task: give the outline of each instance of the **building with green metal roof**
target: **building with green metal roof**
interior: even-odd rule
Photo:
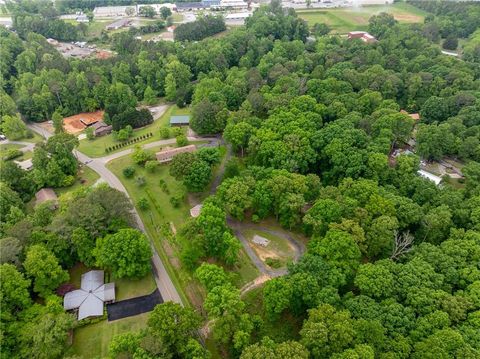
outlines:
[[[170,119],[170,125],[173,126],[187,126],[189,125],[190,117],[189,115],[178,115],[176,116],[171,116]]]

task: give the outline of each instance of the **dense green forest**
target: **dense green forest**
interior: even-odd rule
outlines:
[[[151,122],[151,116],[135,109],[138,102],[155,95],[192,109],[191,127],[200,135],[222,134],[235,155],[226,165],[225,177],[215,193],[204,201],[200,215],[179,229],[181,264],[193,272],[207,293],[201,314],[172,303],[156,306],[144,330],[115,336],[109,349],[112,358],[210,358],[210,353],[198,342],[198,330],[208,321],[216,353],[226,357],[247,359],[294,358],[478,358],[480,354],[480,65],[474,58],[461,59],[443,55],[431,34],[432,23],[401,25],[385,12],[370,19],[369,30],[379,41],[372,44],[327,35],[310,38],[307,24],[275,1],[255,11],[245,24],[220,38],[208,38],[198,42],[141,42],[129,31],[113,35],[110,46],[118,55],[106,60],[65,59],[39,33],[0,31],[0,110],[2,130],[20,138],[27,132],[21,119],[38,122],[86,111],[106,109],[106,120],[117,129],[142,126]],[[78,261],[103,267],[119,275],[139,276],[149,269],[147,238],[134,228],[130,201],[121,193],[103,186],[79,192],[56,209],[46,205],[28,211],[26,204],[42,186],[63,187],[74,180],[78,164],[71,151],[77,144],[77,139],[60,131],[35,149],[32,172],[25,172],[12,162],[2,162],[0,177],[0,226],[2,356],[16,358],[62,358],[66,350],[67,331],[79,324],[61,308],[55,289],[69,279],[66,270]],[[298,263],[289,265],[287,275],[267,281],[252,302],[240,293],[225,270],[237,260],[240,244],[228,226],[231,219],[256,222],[271,217],[289,231],[301,232],[308,238],[307,251]],[[196,155],[177,156],[170,169],[193,193],[202,190],[212,175],[210,165],[219,161],[217,153],[205,151]],[[456,187],[446,181],[438,186],[417,174],[421,161],[439,160],[449,155],[463,162],[463,182]],[[428,7],[440,24],[450,20],[460,36],[468,36],[478,29],[478,16],[450,16],[452,7]],[[390,157],[394,149],[404,146],[414,135],[416,153]],[[468,4],[468,14],[478,14],[480,4]],[[263,303],[260,313],[251,309],[256,302]],[[406,113],[420,113],[418,124]],[[140,272],[128,271],[130,264]]]

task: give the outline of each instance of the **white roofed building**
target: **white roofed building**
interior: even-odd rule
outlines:
[[[103,315],[104,305],[105,302],[111,302],[115,300],[115,288],[114,283],[110,283],[104,284],[104,270],[94,270],[83,274],[81,278],[81,289],[75,290],[67,293],[64,297],[64,310],[78,310],[78,320],[90,317]]]

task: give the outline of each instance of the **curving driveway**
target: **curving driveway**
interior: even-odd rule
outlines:
[[[268,233],[286,240],[291,244],[295,251],[293,261],[297,262],[305,252],[305,246],[301,243],[297,241],[288,233],[281,231],[272,230],[259,224],[243,223],[236,220],[230,217],[227,218],[227,223],[234,232],[236,237],[240,240],[247,254],[258,269],[263,275],[267,275],[271,278],[282,276],[287,274],[288,270],[285,268],[274,269],[267,266],[257,255],[250,245],[248,241],[243,234],[241,230],[252,229]]]
[[[157,286],[164,301],[172,301],[181,304],[183,304],[179,295],[168,273],[153,244],[137,211],[134,206],[133,214],[139,229],[147,235],[151,242],[152,254],[152,263],[154,267],[154,275]],[[126,194],[129,199],[130,197],[126,189],[121,182],[106,166],[109,161],[123,156],[132,152],[134,150],[130,149],[113,154],[105,157],[97,158],[91,158],[75,149],[73,152],[77,159],[99,174],[100,177],[112,187]],[[28,124],[29,128],[43,136],[44,138],[48,138],[53,135],[37,124]],[[172,143],[173,139],[153,142],[145,146],[155,147],[155,146]]]

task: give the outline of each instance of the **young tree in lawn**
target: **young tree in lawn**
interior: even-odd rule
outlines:
[[[140,278],[146,275],[149,271],[151,267],[150,259],[152,254],[149,242],[145,235],[136,229],[128,228],[124,229],[120,229],[117,233],[108,235],[102,238],[97,239],[97,243],[94,252],[98,265],[110,271],[117,278],[129,277],[130,278]]]
[[[172,13],[170,9],[166,7],[161,7],[160,10],[160,14],[163,19],[167,19],[168,17],[172,15]]]
[[[176,137],[176,143],[178,147],[183,147],[188,145],[188,143],[189,143],[187,138],[186,135],[182,134]]]
[[[155,10],[152,6],[146,5],[148,6],[142,6],[139,11],[139,15],[142,16],[149,18],[152,18],[156,16],[157,14]]]
[[[55,133],[58,134],[64,132],[63,121],[63,116],[57,111],[55,111],[52,115],[52,120]]]
[[[24,267],[26,272],[29,277],[33,278],[34,285],[33,290],[39,294],[40,296],[45,298],[49,295],[61,284],[69,280],[69,276],[68,272],[62,269],[58,262],[57,258],[47,249],[42,245],[32,245],[27,252]]]

